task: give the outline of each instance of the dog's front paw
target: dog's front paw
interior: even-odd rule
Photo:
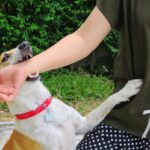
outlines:
[[[137,94],[140,90],[143,83],[144,82],[140,79],[133,79],[135,80],[131,80],[127,82],[127,84],[122,88],[124,89],[121,89],[119,93],[128,99],[129,98]]]

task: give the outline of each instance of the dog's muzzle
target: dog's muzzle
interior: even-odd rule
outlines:
[[[32,49],[32,48],[29,43],[28,41],[25,41],[23,42],[17,46],[17,47],[20,52],[22,59],[18,61],[18,63],[21,62],[25,61],[31,58],[32,58],[32,52],[33,54]]]
[[[20,52],[22,59],[17,62],[17,63],[25,61],[32,58],[32,52],[33,54],[32,49],[32,47],[30,45],[28,41],[25,41],[23,42],[17,46],[17,47]],[[38,79],[39,77],[39,73],[37,72],[33,74],[29,74],[26,80],[27,81],[34,81]]]

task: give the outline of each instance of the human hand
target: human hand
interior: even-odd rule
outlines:
[[[0,70],[0,102],[7,101],[12,101],[16,96],[19,91],[19,90],[21,86],[25,80],[27,76],[27,74],[25,68],[21,67],[17,65],[13,65],[9,66]]]

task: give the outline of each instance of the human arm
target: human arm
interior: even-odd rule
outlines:
[[[80,28],[73,33],[65,37],[57,43],[42,53],[34,57],[25,64],[27,64],[25,68],[29,74],[30,73],[37,71],[42,72],[54,69],[71,64],[85,57],[91,53],[99,44],[109,32],[111,29],[111,27],[109,23],[102,13],[101,13],[97,7],[95,7],[87,19]],[[19,64],[22,65],[24,64]]]

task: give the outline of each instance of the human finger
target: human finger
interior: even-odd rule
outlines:
[[[15,95],[9,94],[11,95],[5,95],[7,94],[0,93],[0,102],[11,101],[13,101],[15,99]]]
[[[14,94],[15,96],[16,92],[16,89],[12,87],[8,86],[0,85],[0,93],[6,94],[7,95]]]

